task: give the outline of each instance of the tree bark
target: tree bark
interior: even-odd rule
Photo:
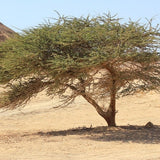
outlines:
[[[105,68],[108,72],[109,71],[112,81],[110,88],[110,104],[108,109],[106,113],[105,119],[107,122],[109,127],[110,126],[116,126],[115,120],[116,112],[116,74],[113,68],[109,66],[105,66]]]
[[[111,102],[108,109],[106,113],[106,116],[104,118],[108,124],[108,126],[116,126],[115,118],[116,114],[115,107],[115,100],[111,100]]]
[[[114,97],[113,100],[111,97],[111,101],[108,109],[107,112],[104,112],[98,104],[89,96],[85,93],[81,95],[90,103],[90,104],[94,106],[99,115],[104,118],[107,123],[109,127],[114,126],[116,126],[115,119],[116,112],[115,111],[115,101]]]
[[[110,126],[116,126],[115,120],[116,110],[115,105],[116,107],[116,89],[115,84],[116,82],[113,78],[112,85],[110,93],[110,104],[107,112],[107,116],[106,119],[107,117],[107,122],[109,125]]]
[[[115,92],[111,92],[111,96],[109,108],[108,108],[107,112],[103,111],[102,109],[95,100],[94,100],[84,91],[79,92],[78,89],[73,86],[69,85],[68,85],[71,89],[76,91],[93,106],[94,106],[94,107],[99,115],[104,118],[108,125],[109,126],[116,126],[115,119],[116,112],[115,111]]]

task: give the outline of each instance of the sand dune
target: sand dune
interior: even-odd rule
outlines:
[[[92,160],[102,160],[106,159],[117,160],[160,160],[160,114],[160,100],[159,95],[153,92],[146,94],[139,94],[122,98],[117,101],[117,108],[118,112],[117,117],[117,128],[107,128],[106,123],[96,112],[93,107],[86,102],[83,98],[79,97],[75,102],[75,103],[66,108],[58,109],[53,109],[53,107],[59,100],[52,100],[46,97],[43,92],[35,98],[24,108],[20,110],[8,111],[0,113],[0,160],[68,160],[75,160],[79,159]],[[152,128],[147,128],[143,126],[150,120],[155,126]]]

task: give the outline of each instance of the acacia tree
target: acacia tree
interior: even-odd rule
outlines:
[[[33,96],[46,88],[46,94],[53,97],[57,94],[63,100],[65,105],[71,103],[78,96],[84,97],[88,102],[94,106],[99,115],[103,117],[109,126],[115,126],[116,104],[116,98],[136,93],[141,90],[145,91],[154,90],[159,90],[160,81],[159,72],[160,74],[159,53],[159,28],[151,25],[150,21],[146,24],[140,24],[140,22],[134,22],[130,20],[128,23],[120,23],[120,19],[105,13],[104,15],[93,18],[87,17],[88,18],[80,17],[81,18],[59,16],[58,20],[52,23],[43,24],[35,28],[30,29],[15,37],[7,41],[0,46],[0,82],[7,84],[9,90],[1,95],[0,108],[13,109],[26,103]],[[102,100],[105,104],[101,105]]]

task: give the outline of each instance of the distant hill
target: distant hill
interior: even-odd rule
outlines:
[[[0,22],[0,44],[3,40],[4,41],[8,38],[14,36],[12,35],[17,34],[15,32]]]

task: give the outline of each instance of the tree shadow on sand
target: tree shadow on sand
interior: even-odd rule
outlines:
[[[128,126],[110,127],[103,126],[92,128],[91,127],[89,128],[85,127],[72,129],[58,131],[42,132],[38,132],[37,134],[41,136],[59,136],[76,135],[80,135],[84,136],[80,138],[86,138],[97,141],[105,141],[103,142],[118,141],[127,143],[130,142],[138,143],[151,144],[159,144],[160,142],[160,126],[155,126],[155,125],[151,127],[141,126]]]

